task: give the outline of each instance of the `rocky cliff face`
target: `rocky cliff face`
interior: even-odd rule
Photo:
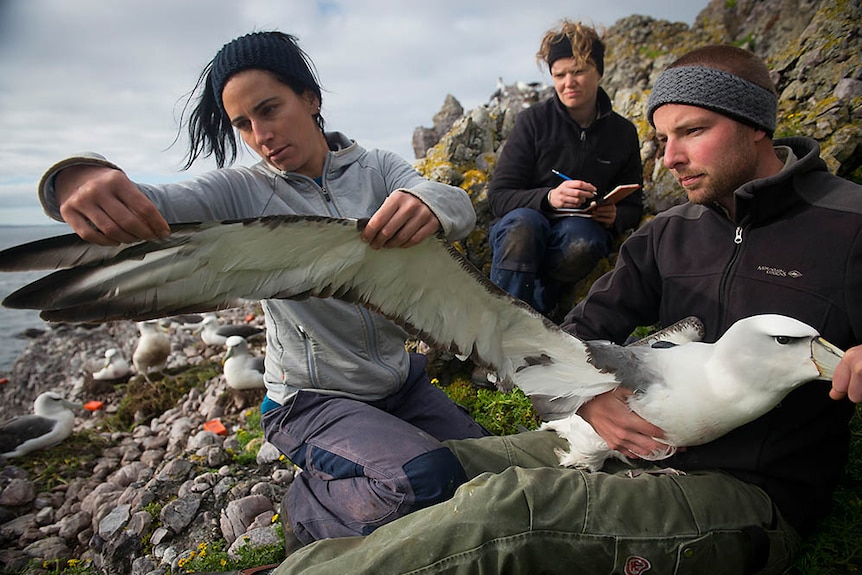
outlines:
[[[237,398],[219,374],[185,394],[172,410],[141,418],[131,433],[100,430],[101,412],[80,418],[74,432],[101,439],[88,447],[94,457],[73,471],[41,469],[58,477],[52,487],[11,461],[0,464],[0,573],[38,572],[42,560],[86,559],[99,573],[149,575],[181,572],[179,566],[208,544],[220,539],[233,547],[278,545],[278,533],[271,521],[293,476],[292,467],[264,448],[249,463],[237,464],[234,456],[248,412],[261,398]],[[779,135],[806,134],[819,140],[832,170],[841,175],[862,181],[862,3],[858,0],[712,0],[692,27],[636,16],[624,18],[606,30],[608,49],[603,85],[612,96],[616,109],[633,120],[640,131],[650,211],[656,212],[684,198],[659,161],[655,139],[645,119],[644,104],[656,75],[671,61],[692,47],[710,42],[728,42],[748,47],[768,60],[781,95]],[[551,94],[548,86],[519,84],[498,87],[485,106],[464,112],[454,97],[449,97],[431,127],[416,131],[418,168],[431,178],[462,186],[471,194],[480,219],[476,230],[463,244],[469,258],[481,268],[488,261],[485,235],[489,219],[484,193],[498,154],[519,110]],[[50,388],[74,400],[103,399],[109,414],[124,395],[123,387],[96,390],[86,375],[107,347],[119,347],[129,356],[137,335],[133,325],[120,323],[87,330],[84,326],[60,326],[34,339],[9,376],[10,383],[0,388],[0,417],[28,412],[37,394]],[[218,360],[223,350],[205,350],[197,338],[177,336],[168,369],[176,375],[194,365]],[[202,429],[203,423],[218,416],[229,428],[227,436]],[[234,310],[224,317],[238,321],[251,310]]]
[[[634,15],[620,20],[605,31],[607,51],[602,85],[613,99],[615,110],[635,123],[641,137],[647,211],[653,214],[685,200],[684,193],[662,165],[655,136],[646,119],[646,100],[657,75],[671,62],[694,47],[712,43],[727,43],[750,49],[767,61],[780,96],[777,136],[804,135],[817,139],[831,171],[862,183],[862,3],[858,0],[712,0],[691,26]],[[476,231],[463,245],[470,261],[487,271],[489,256],[485,237],[490,219],[485,194],[497,157],[518,112],[531,103],[553,95],[550,86],[517,84],[499,88],[484,105],[464,113],[435,145],[426,151],[428,128],[418,128],[414,140],[418,168],[428,177],[463,187],[471,194],[479,219]],[[444,109],[450,110],[446,120],[451,121],[451,109],[457,109],[450,96]]]

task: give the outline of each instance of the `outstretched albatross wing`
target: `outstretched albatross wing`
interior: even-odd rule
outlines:
[[[420,338],[473,357],[478,362],[496,370],[504,388],[515,384],[532,398],[546,418],[571,414],[584,400],[616,386],[613,377],[589,366],[587,349],[581,341],[558,328],[527,305],[499,289],[438,234],[409,249],[373,249],[359,237],[365,221],[314,216],[283,216],[241,221],[174,225],[169,238],[112,248],[85,243],[72,234],[26,244],[0,253],[0,270],[61,269],[9,295],[2,303],[8,307],[38,309],[47,321],[100,322],[123,319],[137,321],[187,313],[212,311],[238,305],[241,301],[280,298],[334,297],[362,304],[399,323]]]

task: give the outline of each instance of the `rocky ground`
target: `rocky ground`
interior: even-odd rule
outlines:
[[[29,412],[34,393],[52,388],[74,402],[102,401],[105,407],[92,413],[81,409],[72,437],[53,449],[2,462],[0,478],[0,573],[40,573],[44,561],[84,559],[99,573],[149,575],[186,572],[181,567],[203,544],[223,540],[234,556],[239,546],[263,547],[281,545],[277,521],[273,521],[282,495],[294,477],[294,467],[267,444],[256,453],[261,440],[253,441],[246,450],[239,436],[249,434],[247,418],[257,409],[264,390],[237,392],[229,388],[219,370],[223,350],[205,346],[197,335],[174,326],[171,331],[173,351],[164,372],[169,381],[197,367],[215,375],[182,395],[175,407],[151,417],[141,409],[131,431],[106,430],[104,424],[117,414],[130,385],[96,383],[90,374],[98,369],[105,348],[118,347],[129,357],[138,337],[134,324],[121,322],[94,327],[60,325],[34,338],[19,359],[3,391],[8,400],[14,396],[26,398],[27,408],[17,409],[13,400],[4,402],[4,415]],[[263,321],[250,307],[220,313],[221,322]],[[217,418],[227,429],[224,435],[204,430],[204,423]],[[42,459],[56,461],[58,454],[70,467],[52,471]],[[18,393],[9,393],[18,382]]]

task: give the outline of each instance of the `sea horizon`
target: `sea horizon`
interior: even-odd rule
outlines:
[[[29,340],[21,335],[31,329],[45,330],[49,325],[39,318],[39,312],[35,310],[25,310],[11,309],[0,306],[0,369],[0,376],[8,377],[18,356],[25,350]],[[65,224],[48,222],[40,224],[0,224],[0,250],[44,238],[71,233],[71,229]],[[45,275],[46,271],[31,271],[27,272],[0,272],[0,300],[21,287]]]

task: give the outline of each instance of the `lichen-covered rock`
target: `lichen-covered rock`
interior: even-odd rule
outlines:
[[[660,151],[654,132],[646,120],[646,103],[653,82],[666,66],[692,48],[711,43],[728,43],[748,48],[767,61],[780,96],[777,136],[804,135],[817,139],[831,171],[862,182],[862,15],[862,4],[857,0],[822,1],[810,0],[712,0],[691,26],[634,15],[619,20],[605,31],[605,73],[601,84],[611,97],[616,111],[631,120],[638,129],[644,166],[645,204],[648,216],[685,201],[685,194],[661,162]],[[426,177],[462,187],[470,194],[477,212],[477,228],[461,245],[471,263],[487,272],[491,263],[486,234],[493,219],[487,208],[486,192],[498,156],[518,112],[553,94],[553,89],[547,85],[518,83],[499,87],[488,103],[466,113],[415,165]]]

